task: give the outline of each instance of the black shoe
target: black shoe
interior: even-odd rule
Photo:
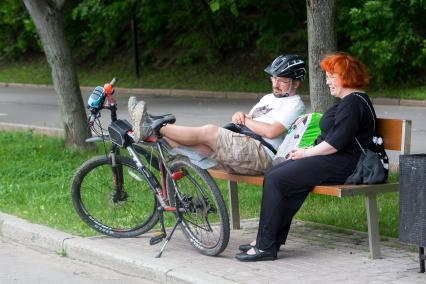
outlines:
[[[246,252],[252,248],[256,247],[254,246],[253,246],[250,244],[244,244],[239,246],[239,250],[243,252]],[[281,245],[283,244],[281,244],[277,247],[277,251],[280,251]]]
[[[250,244],[244,244],[239,246],[239,250],[243,252],[246,252],[252,248],[253,248],[255,247]]]
[[[245,252],[243,252],[236,254],[235,258],[240,261],[245,262],[268,261],[266,260],[276,260],[277,258],[277,254],[273,252],[267,251],[263,251],[261,252],[257,247],[253,247],[255,251],[255,254],[251,255],[250,255]]]

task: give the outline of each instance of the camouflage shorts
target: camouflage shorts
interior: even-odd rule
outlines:
[[[230,173],[248,175],[261,175],[265,173],[268,168],[272,166],[272,159],[268,153],[259,141],[242,134],[236,133],[223,128],[219,128],[217,144],[217,151],[209,157],[219,162],[218,168],[222,169]]]

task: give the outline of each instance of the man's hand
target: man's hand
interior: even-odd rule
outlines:
[[[246,114],[242,112],[236,112],[232,117],[232,121],[233,123],[238,124],[245,125],[245,119],[251,117]]]

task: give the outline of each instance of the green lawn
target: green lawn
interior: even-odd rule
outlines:
[[[65,149],[63,139],[36,135],[30,132],[0,132],[0,167],[1,171],[0,180],[0,211],[21,217],[35,223],[42,224],[74,234],[86,236],[96,234],[79,219],[73,208],[70,196],[70,187],[71,179],[76,169],[88,158],[103,153],[102,148],[95,152],[74,152]],[[356,197],[339,199],[338,198],[310,195],[298,214],[295,218],[351,229],[363,231],[367,231],[366,216],[363,197]],[[378,199],[380,227],[381,235],[398,237],[398,193],[380,195]],[[239,187],[240,209],[242,218],[255,218],[259,216],[261,188],[257,186],[243,185]],[[225,200],[227,198],[226,182],[218,182]],[[397,176],[393,174],[391,180],[396,180]]]
[[[217,66],[213,68],[202,65],[180,66],[182,67],[170,66],[164,69],[142,68],[140,78],[136,79],[132,72],[132,66],[123,61],[88,67],[79,66],[77,70],[81,86],[95,86],[108,82],[115,76],[119,78],[118,87],[143,88],[165,88],[216,91],[266,92],[271,89],[268,76],[264,73],[262,68],[253,66],[250,70],[233,70],[228,66]],[[29,62],[1,63],[0,68],[0,82],[17,83],[52,84],[50,70],[45,60],[39,58]],[[402,86],[388,83],[385,88],[372,88],[367,90],[372,97],[380,97],[426,100],[426,85]],[[299,92],[306,95],[309,91],[308,82],[304,82]]]

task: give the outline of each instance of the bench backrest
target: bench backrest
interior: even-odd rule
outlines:
[[[400,151],[400,154],[410,154],[411,136],[411,121],[409,120],[379,118],[377,118],[377,130],[378,134],[382,136],[384,140],[384,145],[386,150]]]

